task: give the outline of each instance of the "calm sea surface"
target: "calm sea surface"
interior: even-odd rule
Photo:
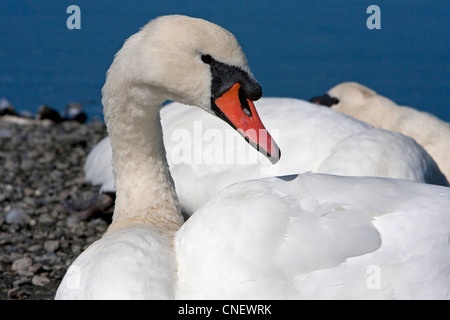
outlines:
[[[218,1],[182,0],[111,1],[63,0],[1,0],[0,5],[0,97],[5,97],[20,110],[28,110],[35,113],[40,104],[47,104],[62,111],[70,101],[82,102],[91,118],[102,119],[101,90],[107,70],[123,41],[154,17],[167,14],[183,14],[207,19],[224,27],[236,35],[246,54],[252,71],[263,87],[264,96],[293,97],[305,99],[321,94],[339,82],[352,80],[359,82],[396,101],[432,113],[450,122],[450,0],[422,1],[370,1],[356,0],[334,1],[302,1],[224,0]],[[81,30],[70,30],[66,27],[67,7],[73,3],[81,8]],[[381,8],[381,30],[370,30],[366,27],[367,7],[374,4]]]

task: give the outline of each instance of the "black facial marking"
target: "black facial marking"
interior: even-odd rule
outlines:
[[[207,54],[201,55],[201,60],[206,64],[210,65],[212,77],[211,94],[212,98],[216,99],[229,89],[236,83],[239,82],[243,91],[243,94],[249,99],[253,101],[258,100],[262,95],[262,89],[258,82],[246,72],[239,67],[230,65],[218,61]]]
[[[329,96],[330,95],[326,94],[325,95],[314,97],[309,100],[309,101],[313,103],[322,105],[330,107],[334,105],[339,103],[339,101],[337,98]]]

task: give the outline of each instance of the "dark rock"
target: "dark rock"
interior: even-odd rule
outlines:
[[[3,98],[1,98],[0,101],[0,116],[9,115],[16,115],[15,109],[13,105],[11,105],[9,101],[7,99]]]
[[[63,119],[57,110],[54,109],[46,105],[41,105],[38,110],[38,113],[37,118],[40,120],[48,119],[56,123],[59,123],[63,121]]]
[[[27,277],[22,277],[18,279],[13,282],[13,286],[16,287],[20,287],[20,286],[30,282],[30,279]],[[33,275],[28,272],[29,274],[26,275]]]

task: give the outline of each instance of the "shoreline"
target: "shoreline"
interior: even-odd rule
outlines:
[[[12,121],[12,116],[0,118],[0,299],[53,299],[57,288],[68,267],[79,254],[106,231],[110,217],[109,213],[95,216],[88,220],[81,220],[67,212],[62,203],[86,200],[98,193],[99,188],[85,181],[83,168],[87,154],[106,134],[106,127],[104,123],[98,122],[81,123],[74,121],[67,121],[56,123],[50,120]]]

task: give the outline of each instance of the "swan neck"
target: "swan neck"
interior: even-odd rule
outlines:
[[[170,173],[165,153],[159,112],[161,107],[161,103],[147,104],[140,104],[132,99],[120,100],[104,98],[105,118],[107,123],[108,133],[111,139],[113,166],[116,188],[116,200],[112,223],[107,232],[133,225],[153,225],[159,232],[172,234],[177,231],[184,221],[181,214],[173,180]]]

